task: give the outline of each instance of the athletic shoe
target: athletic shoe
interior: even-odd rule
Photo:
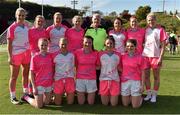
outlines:
[[[150,102],[155,103],[156,102],[157,92],[158,91],[153,90],[152,92],[152,96]]]
[[[16,97],[11,99],[11,103],[16,105],[20,105],[21,103],[19,100],[18,101]]]
[[[156,101],[156,95],[152,95],[150,102],[155,103]]]
[[[144,97],[144,101],[146,101],[150,100],[152,96],[151,91],[147,91],[147,94],[145,98]]]

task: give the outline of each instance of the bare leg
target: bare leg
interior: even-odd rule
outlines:
[[[45,105],[48,105],[51,101],[51,92],[47,92],[44,94],[44,98],[43,101]]]
[[[22,81],[23,89],[24,93],[28,93],[28,84],[29,70],[29,64],[23,64],[22,67]]]
[[[55,98],[54,101],[56,105],[61,105],[62,103],[62,94],[55,94]]]
[[[111,104],[112,106],[116,106],[118,103],[118,96],[111,96],[110,98]]]
[[[67,104],[73,104],[74,102],[74,93],[68,93],[67,96]]]
[[[85,93],[83,92],[77,92],[78,102],[78,104],[83,105],[85,102]]]
[[[132,104],[133,108],[139,108],[142,104],[142,97],[140,96],[132,96]]]
[[[10,93],[15,92],[16,88],[16,82],[18,77],[20,66],[10,65],[11,75],[10,76],[9,85],[9,89]],[[14,98],[12,96],[11,94],[11,98]],[[15,96],[15,95],[14,94],[14,96]]]
[[[131,97],[129,96],[122,96],[122,102],[123,106],[127,106],[126,107],[131,103]]]
[[[88,103],[89,105],[93,105],[95,100],[95,92],[91,93],[88,93],[88,98],[87,96]]]
[[[103,105],[108,105],[110,100],[109,97],[110,96],[103,96],[102,94],[101,99]]]

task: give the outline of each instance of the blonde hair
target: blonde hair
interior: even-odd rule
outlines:
[[[25,14],[26,15],[27,15],[27,11],[24,9],[20,7],[21,8],[17,8],[15,14],[15,18],[19,11],[20,12],[24,12]]]
[[[75,19],[79,19],[82,24],[82,17],[78,15],[76,15],[72,18],[72,22],[73,24]]]
[[[45,22],[45,20],[44,16],[40,15],[38,15],[35,17],[34,24],[35,25],[37,19],[40,18],[42,18]]]
[[[146,18],[151,17],[156,20],[156,16],[154,12],[150,12],[147,16]]]
[[[59,12],[54,12],[56,13],[52,16],[55,17],[56,15],[60,15],[62,18],[62,14]]]

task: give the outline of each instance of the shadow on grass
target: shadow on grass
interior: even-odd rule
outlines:
[[[55,110],[59,110],[64,113],[69,113],[94,114],[120,114],[118,113],[131,114],[133,113],[138,114],[136,113],[141,114],[171,114],[180,113],[180,108],[179,110],[180,104],[180,96],[165,96],[161,95],[156,99],[159,100],[155,103],[145,102],[144,101],[142,107],[138,109],[133,109],[131,106],[127,107],[123,107],[120,103],[119,105],[115,107],[107,106],[103,106],[100,101],[99,98],[95,105],[87,105],[89,104],[81,105],[76,104],[78,103],[71,105],[64,104],[61,106],[57,106],[51,105],[44,108],[44,109]]]
[[[162,59],[167,60],[173,60],[177,61],[180,60],[180,56],[174,56],[176,55],[172,56],[164,56],[164,58]]]

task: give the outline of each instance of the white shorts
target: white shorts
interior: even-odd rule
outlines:
[[[123,82],[121,84],[121,95],[124,96],[131,96],[129,95],[134,96],[141,96],[142,95],[140,91],[141,85],[140,81],[141,82],[142,81],[131,80],[127,80],[129,81]]]
[[[81,92],[92,93],[97,91],[97,89],[96,80],[88,80],[80,79],[76,79],[76,91]]]
[[[39,86],[37,88],[39,96],[41,94],[48,93],[52,91],[52,86],[47,87]]]

